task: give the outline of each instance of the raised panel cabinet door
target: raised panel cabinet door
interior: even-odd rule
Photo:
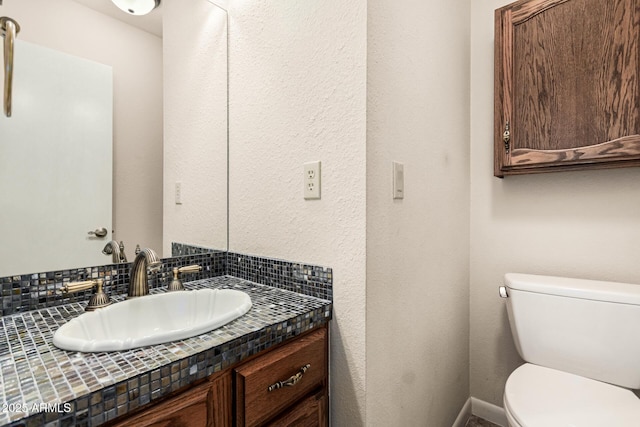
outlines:
[[[640,104],[639,71],[640,3],[636,0],[520,0],[495,11],[495,48],[494,175],[500,177],[505,175],[579,169],[640,166]]]
[[[212,427],[210,420],[210,408],[212,404],[213,395],[209,384],[204,384],[166,401],[156,405],[135,416],[129,418],[117,424],[117,427],[133,426],[140,427]]]
[[[116,427],[134,426],[139,427],[228,427],[232,426],[232,375],[230,370],[214,376],[205,383],[183,392],[140,413],[115,424]]]
[[[317,393],[306,398],[301,401],[292,408],[288,409],[281,417],[267,424],[268,427],[323,427],[328,426],[328,418],[326,408],[326,404],[327,398],[325,388]]]

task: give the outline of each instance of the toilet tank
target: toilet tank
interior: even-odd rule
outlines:
[[[509,273],[505,277],[507,310],[513,336],[519,354],[527,362],[634,389],[640,389],[640,285],[546,276]]]

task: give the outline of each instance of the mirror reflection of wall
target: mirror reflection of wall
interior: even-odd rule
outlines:
[[[227,250],[227,109],[227,15],[225,11],[207,0],[163,0],[161,5],[165,18],[163,28],[164,56],[164,192],[164,222],[163,235],[165,256],[171,253],[171,242],[179,242],[215,249]],[[176,184],[180,184],[180,201],[176,201]]]
[[[153,18],[144,22],[120,12],[109,0],[7,0],[0,7],[0,12],[17,20],[22,27],[18,39],[112,67],[113,74],[113,234],[110,238],[124,241],[127,257],[132,260],[136,244],[154,249],[163,257],[171,256],[171,241],[227,250],[227,13],[207,0],[163,0],[160,7],[146,17]],[[0,276],[88,266],[69,254],[64,265],[43,267],[32,270],[17,269],[0,260]],[[174,191],[176,181],[182,184],[183,202],[176,205]],[[38,241],[34,239],[29,254],[37,253]],[[111,263],[111,257],[103,255],[102,262],[93,265]],[[74,238],[85,239],[91,238],[85,234]],[[167,43],[167,33],[174,39]]]
[[[113,238],[124,241],[128,251],[132,254],[137,242],[146,246],[161,247],[162,237],[162,84],[162,39],[158,36],[123,23],[71,0],[14,0],[2,2],[1,12],[17,20],[22,27],[18,39],[112,67],[113,77]],[[79,264],[69,252],[67,262],[54,268],[71,268]],[[23,255],[37,256],[38,240],[32,242],[33,249]],[[90,238],[86,230],[83,236],[65,236],[81,242]],[[13,78],[16,89],[21,76],[16,73]],[[20,92],[13,90],[14,102],[18,102]],[[15,270],[9,274],[18,274],[31,272]],[[110,262],[110,257],[104,256],[103,264]],[[15,58],[19,61],[20,51],[16,49]],[[105,226],[96,222],[94,229]],[[17,182],[14,190],[21,190]],[[47,209],[41,208],[44,217]]]

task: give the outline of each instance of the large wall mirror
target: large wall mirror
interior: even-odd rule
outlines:
[[[227,250],[227,153],[228,147],[227,12],[213,0],[162,0],[160,7],[144,17],[128,16],[108,0],[3,0],[0,16],[9,16],[20,24],[15,49],[13,104],[12,118],[0,117],[0,277],[112,263],[112,256],[103,254],[104,247],[112,240],[123,242],[128,261],[133,259],[136,245],[153,248],[161,257],[170,257],[173,242],[220,250]]]

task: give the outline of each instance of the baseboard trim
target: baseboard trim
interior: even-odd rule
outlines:
[[[472,414],[472,407],[471,398],[468,398],[461,410],[452,427],[465,427],[468,420]]]
[[[499,425],[503,427],[508,427],[506,415],[503,408],[495,405],[473,397],[471,397],[471,412],[472,414],[491,422]]]

